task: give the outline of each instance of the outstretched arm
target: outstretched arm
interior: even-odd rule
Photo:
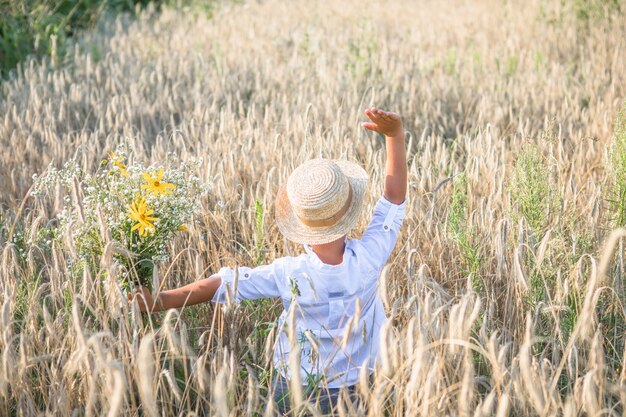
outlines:
[[[222,268],[215,274],[206,279],[202,279],[182,287],[166,291],[159,292],[154,299],[148,288],[142,287],[128,296],[130,300],[136,294],[141,311],[159,311],[193,305],[210,301],[224,303],[228,301],[228,287],[232,290],[232,301],[251,300],[260,298],[279,297],[281,294],[277,283],[282,280],[284,274],[281,265],[281,259],[277,259],[272,264],[259,266],[254,268],[242,267],[237,268],[238,274],[237,285],[233,286],[236,274],[234,269],[226,267]]]
[[[364,122],[362,127],[385,135],[387,156],[386,175],[384,189],[384,195],[387,200],[395,204],[401,204],[405,200],[407,188],[407,165],[404,138],[404,129],[399,115],[395,113],[385,111],[375,108],[365,109],[365,113],[371,122]]]
[[[212,300],[214,295],[221,283],[221,277],[214,275],[207,279],[202,279],[182,287],[166,291],[159,292],[154,298],[146,287],[141,287],[136,291],[128,295],[130,300],[135,295],[141,311],[159,311],[193,305],[210,301]]]

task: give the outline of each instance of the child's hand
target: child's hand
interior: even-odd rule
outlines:
[[[397,114],[392,112],[388,112],[375,108],[365,109],[365,113],[371,121],[363,123],[364,128],[380,133],[388,137],[404,137],[404,132],[402,122],[400,116]]]
[[[154,305],[153,297],[150,291],[146,287],[142,286],[127,294],[128,299],[131,303],[135,297],[139,306],[141,312],[151,311]]]

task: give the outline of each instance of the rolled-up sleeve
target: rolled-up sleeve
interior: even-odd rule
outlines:
[[[406,200],[399,205],[389,202],[385,197],[381,197],[377,203],[374,209],[373,217],[364,234],[360,242],[365,251],[370,262],[376,269],[382,269],[392,252],[396,244],[399,232],[405,216]]]
[[[243,267],[238,267],[238,278],[235,284],[235,273],[234,269],[226,267],[220,269],[217,275],[221,278],[222,282],[215,294],[212,301],[216,303],[226,303],[228,299],[227,295],[229,292],[233,302],[238,302],[245,300],[252,300],[260,298],[271,298],[280,296],[278,285],[279,280],[282,275],[282,269],[279,263],[275,261],[274,263],[253,268]]]

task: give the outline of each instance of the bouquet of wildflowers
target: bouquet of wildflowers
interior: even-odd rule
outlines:
[[[202,161],[180,162],[170,153],[166,164],[147,166],[132,161],[124,146],[120,146],[103,161],[99,170],[94,174],[87,174],[74,162],[67,163],[61,170],[50,168],[45,175],[35,178],[34,195],[39,197],[54,186],[63,187],[66,191],[63,202],[63,208],[57,217],[58,225],[53,234],[54,239],[64,239],[74,256],[74,267],[97,269],[97,261],[102,255],[107,244],[114,242],[119,250],[115,251],[114,257],[123,267],[121,282],[123,288],[129,290],[134,282],[151,288],[154,265],[169,260],[167,245],[176,235],[185,232],[198,206],[198,198],[210,189],[209,184],[204,184],[193,173]]]

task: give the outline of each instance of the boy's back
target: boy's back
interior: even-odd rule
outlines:
[[[327,380],[326,386],[332,388],[355,384],[362,366],[372,367],[378,352],[379,331],[386,318],[378,290],[378,280],[381,271],[395,245],[404,214],[405,204],[397,205],[391,203],[383,197],[377,202],[372,220],[361,240],[350,240],[346,244],[342,262],[337,265],[324,264],[309,246],[305,246],[306,253],[296,257],[279,258],[271,264],[253,268],[239,268],[236,301],[266,297],[280,297],[285,310],[279,320],[279,335],[274,354],[274,364],[285,378],[290,379],[288,356],[292,349],[288,336],[288,314],[294,309],[295,335],[301,355],[301,380]],[[230,288],[222,284],[213,298],[213,302],[225,302]],[[229,268],[222,268],[218,273],[224,282],[233,285],[234,271]]]

